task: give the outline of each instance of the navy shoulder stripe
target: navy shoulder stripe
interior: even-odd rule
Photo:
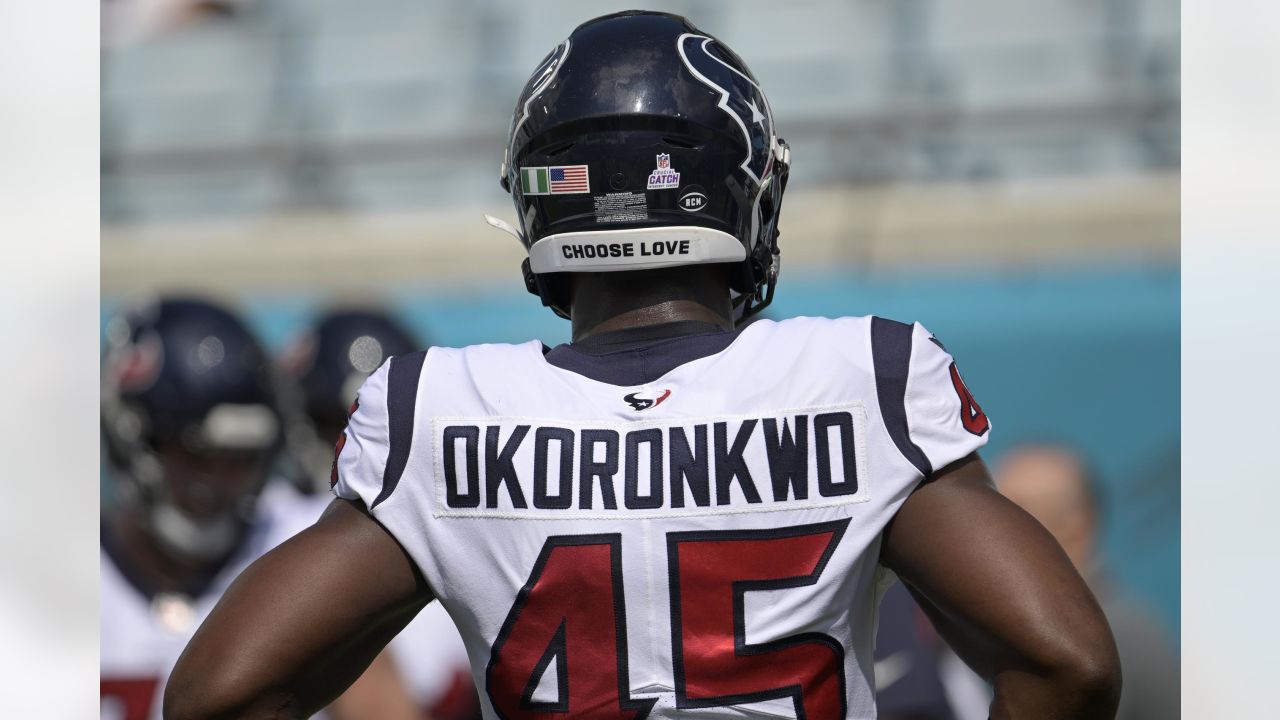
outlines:
[[[884,423],[895,445],[903,455],[926,477],[932,473],[931,464],[923,451],[911,441],[908,431],[905,397],[912,346],[913,326],[906,324],[873,316],[871,322],[871,343],[878,401]]]
[[[407,465],[412,443],[417,392],[427,350],[406,355],[392,357],[389,361],[387,392],[389,451],[384,473],[381,491],[370,507],[375,507],[390,496],[397,486]]]

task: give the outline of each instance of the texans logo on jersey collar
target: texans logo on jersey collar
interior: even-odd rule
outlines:
[[[668,389],[663,391],[656,399],[650,398],[640,397],[638,393],[631,393],[622,398],[636,411],[643,411],[657,406],[667,399],[671,394],[671,390]]]

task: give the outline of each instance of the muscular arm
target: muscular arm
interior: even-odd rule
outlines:
[[[981,460],[974,453],[939,472],[909,497],[886,532],[880,560],[904,581],[942,635],[970,666],[994,684],[995,696],[990,714],[994,720],[1032,718],[1039,720],[1096,720],[1114,717],[1120,689],[1119,661],[1111,632],[1094,597],[1055,540],[1035,520],[996,491]]]
[[[330,702],[357,679],[384,646],[433,597],[425,581],[397,542],[357,503],[335,499],[318,522],[262,557],[241,574],[194,636],[173,670],[164,697],[164,717],[170,720],[211,720],[215,718],[283,719],[307,717]]]

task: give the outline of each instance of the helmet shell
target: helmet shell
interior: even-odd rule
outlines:
[[[119,426],[120,418],[104,417],[104,430],[109,440],[131,440],[150,446],[168,440],[181,442],[198,451],[205,446],[270,447],[279,440],[279,404],[268,356],[248,328],[226,309],[202,300],[170,297],[114,319],[108,327],[102,379],[105,410],[126,410],[136,425],[133,432]],[[217,419],[235,412],[234,408],[246,409],[237,421]]]
[[[410,353],[421,349],[412,336],[399,321],[386,312],[369,309],[344,308],[329,310],[319,317],[308,332],[296,340],[285,356],[283,369],[287,377],[295,382],[301,393],[302,404],[309,419],[318,425],[341,426],[346,420],[348,409],[359,387],[367,377],[390,357]]]
[[[735,263],[734,290],[753,297],[776,278],[776,222],[789,161],[785,143],[777,138],[770,105],[745,62],[723,43],[676,14],[630,11],[597,18],[581,25],[537,66],[518,99],[511,125],[502,181],[513,197],[524,244],[530,253],[525,275],[530,288],[560,314],[567,315],[567,299],[558,273],[639,270],[700,263]]]

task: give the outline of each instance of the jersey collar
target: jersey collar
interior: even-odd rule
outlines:
[[[680,365],[720,352],[731,344],[740,331],[726,330],[715,324],[697,321],[674,322],[593,334],[576,343],[560,345],[545,351],[545,358],[549,364],[599,382],[626,387],[642,385],[656,380]]]

